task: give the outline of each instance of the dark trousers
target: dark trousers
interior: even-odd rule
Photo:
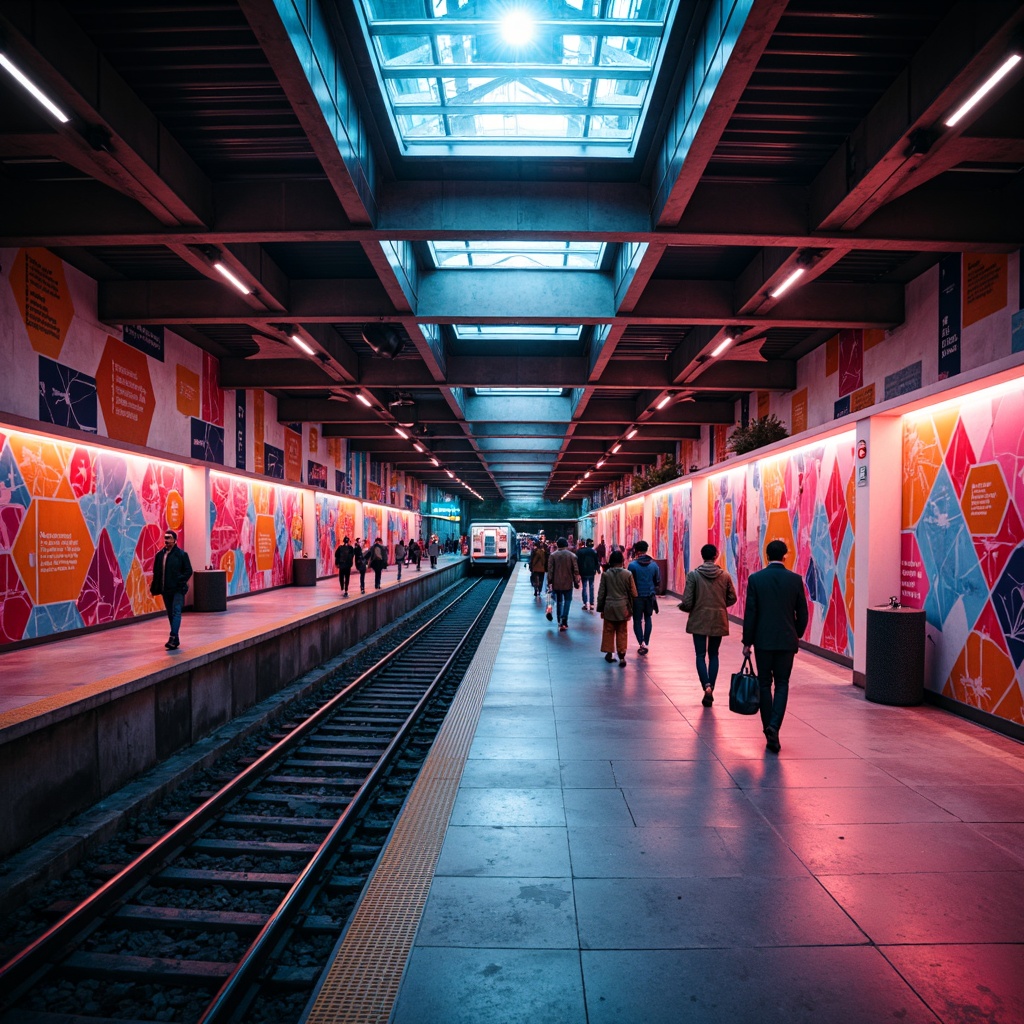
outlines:
[[[184,595],[179,592],[164,592],[162,595],[165,605],[165,609],[169,620],[171,636],[177,638],[181,621],[184,603]]]
[[[374,583],[375,589],[381,589],[381,578],[383,567],[373,567],[374,577]]]
[[[531,581],[533,588],[536,593],[540,593],[543,588],[544,576],[544,572],[531,572]]]
[[[700,634],[692,634],[696,657],[696,666],[702,690],[708,687],[714,689],[719,667],[719,653],[722,640],[722,636],[708,636]]]
[[[567,625],[568,617],[573,595],[572,589],[568,590],[553,590],[556,605],[555,614],[556,619],[560,625]]]
[[[366,569],[358,570],[361,592],[365,592],[365,585]]]
[[[633,628],[634,634],[639,644],[648,645],[651,636],[653,621],[654,595],[635,598],[633,604]]]
[[[754,649],[754,656],[760,687],[760,714],[763,728],[773,727],[778,731],[781,727],[788,700],[789,682],[796,651]],[[774,696],[771,690],[774,682]]]
[[[348,591],[351,573],[351,567],[339,567],[339,578],[340,588],[343,593]]]

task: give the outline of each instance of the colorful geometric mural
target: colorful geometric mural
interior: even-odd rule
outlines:
[[[811,617],[805,640],[826,650],[853,657],[854,498],[854,437],[849,433],[791,452],[740,467],[709,480],[709,540],[717,545],[734,580],[742,609],[748,576],[762,567],[764,546],[772,539],[783,539],[789,550],[785,565],[803,576]]]
[[[960,702],[1024,725],[1024,395],[1018,382],[1010,388],[991,389],[960,403],[903,418],[902,603],[925,610],[931,653],[928,687]]]
[[[644,523],[644,498],[633,500],[625,503],[625,527],[623,545],[628,550],[637,541],[641,539],[648,539],[643,537]]]
[[[212,564],[227,573],[227,595],[235,596],[291,583],[293,558],[302,552],[303,527],[302,514],[302,492],[282,485],[258,483],[248,479],[211,472],[210,541]]]
[[[321,578],[334,575],[336,571],[334,564],[334,551],[347,535],[352,542],[357,535],[355,529],[357,517],[361,518],[359,511],[359,504],[353,500],[317,493],[315,497],[316,525],[316,556],[318,565],[317,574]]]
[[[596,511],[596,522],[594,532],[595,544],[599,543],[603,538],[606,545],[606,556],[612,550],[612,545],[620,543],[619,529],[620,517],[620,510],[618,506],[610,507]]]
[[[666,589],[681,594],[685,585],[685,579],[689,566],[690,521],[692,510],[692,489],[690,483],[680,486],[659,491],[651,496],[651,509],[652,523],[650,543],[652,557],[668,560]]]
[[[162,610],[162,600],[149,594],[154,558],[167,528],[175,529],[183,546],[183,471],[180,466],[10,430],[0,433],[0,645],[130,618]]]

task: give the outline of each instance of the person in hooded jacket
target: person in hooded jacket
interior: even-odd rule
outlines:
[[[698,675],[704,694],[702,703],[706,708],[713,704],[713,694],[719,667],[719,653],[722,637],[730,634],[727,608],[737,603],[737,595],[731,575],[714,562],[719,554],[716,546],[709,543],[701,548],[702,564],[687,574],[683,597],[679,607],[689,613],[686,629],[693,637]]]
[[[648,652],[653,623],[653,614],[657,606],[656,597],[660,584],[660,572],[657,564],[651,556],[647,554],[649,546],[645,540],[639,540],[633,545],[634,559],[628,564],[628,571],[633,575],[637,592],[637,597],[633,604],[633,624],[634,634],[638,642],[638,655],[645,656]]]
[[[614,661],[617,648],[620,667],[625,666],[628,637],[628,623],[632,617],[636,591],[635,579],[623,566],[624,559],[620,550],[611,553],[607,566],[601,576],[597,600],[597,609],[603,620],[602,640],[600,649],[609,663]]]
[[[349,537],[345,536],[342,542],[335,550],[334,559],[335,565],[338,569],[340,586],[343,597],[348,597],[348,588],[355,554],[355,550],[351,545]]]
[[[374,571],[374,589],[377,590],[381,589],[381,575],[383,570],[387,564],[387,550],[383,541],[378,538],[369,549],[368,558],[369,567]]]
[[[365,593],[365,579],[367,568],[367,562],[366,553],[362,547],[360,538],[356,538],[354,545],[354,566],[359,576],[361,593]]]
[[[544,586],[544,579],[547,569],[549,554],[547,547],[542,540],[535,541],[529,564],[534,596],[539,597]]]

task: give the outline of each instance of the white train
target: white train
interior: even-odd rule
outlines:
[[[519,548],[517,533],[509,522],[480,522],[470,524],[469,539],[470,573],[476,575],[500,573],[507,577],[518,562]]]

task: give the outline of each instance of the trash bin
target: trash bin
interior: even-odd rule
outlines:
[[[293,586],[314,587],[317,583],[317,560],[313,558],[298,557],[293,560]]]
[[[659,571],[659,584],[656,592],[660,596],[665,594],[667,589],[668,575],[668,563],[667,559],[654,559]]]
[[[193,573],[192,581],[193,611],[198,612],[218,612],[226,610],[226,570],[199,570]]]
[[[865,658],[865,699],[876,703],[898,706],[908,706],[922,704],[924,692],[925,612],[919,609],[898,607],[867,608],[867,618]]]

